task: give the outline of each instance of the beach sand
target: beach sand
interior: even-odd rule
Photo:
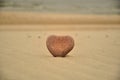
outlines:
[[[12,11],[14,12],[7,11],[9,12],[1,11],[0,14],[0,24],[120,24],[120,15],[106,15],[108,14],[104,15],[88,15],[72,14],[61,14],[55,13],[57,14],[53,13],[47,13],[31,12],[18,12]]]
[[[104,17],[102,18],[99,15],[98,17],[92,16],[89,17],[97,20],[85,22],[82,24],[83,19],[77,23],[74,20],[78,17],[71,17],[70,15],[70,18],[74,18],[73,23],[69,23],[73,20],[71,20],[67,22],[68,18],[64,18],[66,22],[62,21],[63,17],[57,16],[59,17],[55,18],[50,17],[54,20],[53,21],[46,18],[45,17],[46,20],[42,22],[44,23],[39,22],[40,18],[37,19],[38,22],[34,22],[34,19],[31,21],[31,17],[29,15],[24,17],[30,17],[25,20],[19,16],[19,19],[9,16],[12,14],[6,14],[0,13],[1,14],[5,16],[0,16],[0,48],[0,80],[120,80],[120,75],[119,77],[120,71],[120,29],[119,18],[117,17],[113,17],[108,19]],[[46,40],[48,36],[53,35],[68,35],[72,37],[75,41],[75,45],[73,50],[65,57],[64,58],[60,57],[53,57],[48,50],[46,46]],[[101,20],[96,19],[99,17],[101,18]],[[57,18],[58,22],[57,20],[54,25],[54,22]],[[28,22],[33,22],[33,24]],[[61,19],[61,22],[58,21]],[[106,22],[103,21],[105,20]]]

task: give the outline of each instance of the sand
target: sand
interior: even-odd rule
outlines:
[[[0,29],[0,80],[120,80],[120,75],[119,77],[120,71],[120,26],[119,22],[115,22],[108,24],[107,22],[107,25],[98,21],[97,23],[88,24],[85,22],[87,24],[61,24],[64,22],[57,22],[60,24],[53,24],[53,22],[50,22],[50,24],[27,24],[21,24],[23,25],[18,24],[20,20],[14,20],[15,18],[11,20],[9,24],[8,23],[5,18],[2,21],[0,17],[0,24],[1,22]],[[75,46],[73,50],[64,58],[59,57],[57,58],[52,56],[48,50],[46,46],[46,40],[48,36],[53,34],[58,35],[68,35],[72,37],[75,41]],[[119,20],[116,16],[117,19],[114,20]],[[97,17],[92,16],[95,18]]]
[[[13,11],[13,12],[8,11],[10,12],[1,11],[0,14],[0,24],[120,24],[120,15],[88,15],[72,14],[63,14],[55,13],[57,14],[53,13],[47,13],[31,12],[17,12]]]

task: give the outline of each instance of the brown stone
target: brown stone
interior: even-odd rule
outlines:
[[[68,36],[59,36],[51,35],[53,36],[49,36],[46,42],[47,47],[51,54],[55,57],[64,57],[73,49],[74,45],[74,41],[72,37]]]

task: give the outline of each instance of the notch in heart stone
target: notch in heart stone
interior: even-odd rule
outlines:
[[[53,36],[49,36],[46,42],[47,47],[51,54],[55,57],[64,57],[73,49],[74,45],[74,41],[72,37],[68,36],[59,36],[51,35]]]

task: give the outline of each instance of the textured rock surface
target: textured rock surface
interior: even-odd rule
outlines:
[[[46,42],[47,47],[48,49],[54,57],[65,57],[66,55],[67,54],[73,49],[74,45],[74,41],[72,37],[68,36],[59,36],[51,35],[53,36],[49,36]]]

